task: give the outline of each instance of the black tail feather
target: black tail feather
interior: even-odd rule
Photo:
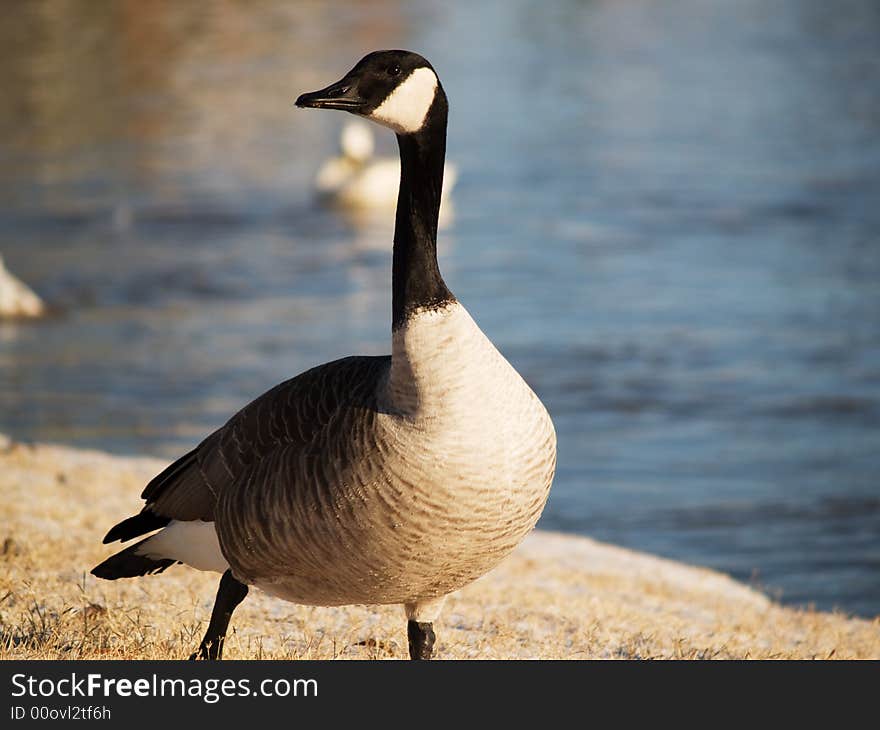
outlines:
[[[171,519],[154,513],[146,508],[138,514],[124,520],[111,528],[103,539],[104,545],[117,540],[123,542],[166,526],[170,523]]]
[[[103,579],[114,580],[119,578],[143,576],[149,574],[160,573],[178,561],[167,558],[153,558],[136,554],[136,549],[151,538],[147,538],[111,556],[91,570],[91,574]]]

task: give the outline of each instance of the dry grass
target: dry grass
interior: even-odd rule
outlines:
[[[880,619],[872,622],[839,615],[781,608],[764,596],[722,575],[582,539],[537,532],[497,570],[451,597],[438,624],[437,658],[880,658]],[[218,577],[177,566],[158,576],[112,582],[94,579],[87,571],[111,551],[99,543],[107,527],[140,507],[138,495],[144,483],[164,465],[154,460],[116,458],[96,452],[0,442],[0,658],[184,658],[196,647],[209,617]],[[291,605],[253,591],[235,614],[226,649],[227,658],[327,659],[332,658],[405,658],[405,624],[400,607],[315,608]]]

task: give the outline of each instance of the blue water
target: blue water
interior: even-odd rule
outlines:
[[[559,469],[541,527],[573,532],[726,571],[792,604],[880,615],[880,83],[880,6],[875,2],[652,0],[541,3],[385,2],[346,5],[317,3],[101,4],[82,2],[22,4],[0,27],[0,248],[9,266],[52,304],[54,316],[35,324],[0,324],[0,430],[15,436],[173,458],[269,386],[319,362],[352,353],[376,354],[389,351],[391,215],[367,221],[314,205],[309,183],[320,162],[334,152],[343,115],[294,110],[294,97],[338,78],[366,51],[387,46],[419,49],[435,63],[451,101],[449,155],[460,167],[453,222],[440,236],[441,266],[451,288],[548,405],[559,434]]]

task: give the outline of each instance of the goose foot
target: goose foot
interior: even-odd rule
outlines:
[[[411,660],[431,660],[435,637],[431,622],[420,622],[413,620],[409,620],[407,629],[409,644],[409,651]]]
[[[189,656],[189,661],[202,660],[220,660],[222,656],[223,638],[219,641],[207,644],[203,641],[200,645],[198,650]]]
[[[223,647],[229,622],[235,609],[244,599],[248,592],[248,587],[235,579],[230,570],[226,570],[221,578],[211,617],[207,631],[199,646],[198,650],[189,656],[189,660],[221,660]]]

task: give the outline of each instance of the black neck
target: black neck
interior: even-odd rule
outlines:
[[[401,164],[401,175],[397,206],[393,253],[392,292],[392,330],[398,329],[412,312],[418,309],[439,307],[455,300],[442,278],[438,268],[436,241],[445,159],[447,108],[442,89],[438,89],[438,93],[421,130],[413,134],[398,134]]]

